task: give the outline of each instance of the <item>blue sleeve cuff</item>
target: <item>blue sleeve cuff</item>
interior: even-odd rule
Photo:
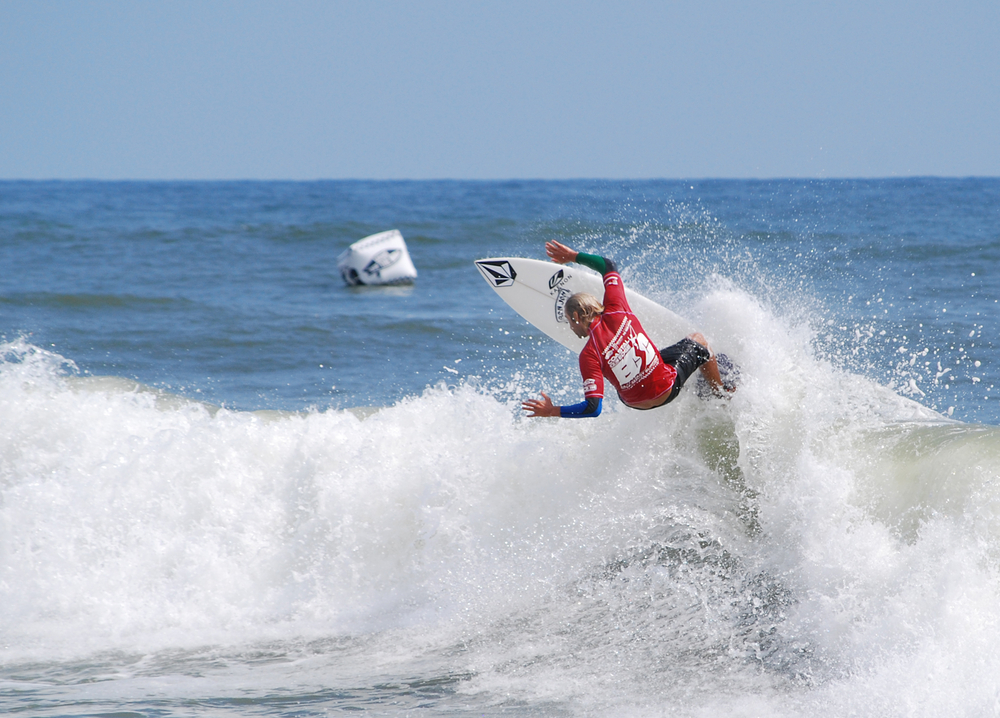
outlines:
[[[602,408],[602,398],[598,397],[591,397],[582,402],[574,405],[564,406],[560,406],[560,416],[564,418],[590,418],[599,416]]]

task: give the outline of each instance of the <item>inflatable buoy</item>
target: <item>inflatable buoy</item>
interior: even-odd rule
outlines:
[[[384,285],[412,283],[417,278],[417,271],[409,255],[404,239],[398,230],[390,230],[363,238],[354,243],[338,257],[338,267],[345,282],[350,286],[363,285]]]

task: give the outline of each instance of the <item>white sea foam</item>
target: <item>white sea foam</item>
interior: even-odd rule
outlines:
[[[113,651],[136,654],[280,644],[282,686],[291,660],[303,682],[328,685],[343,676],[345,651],[360,663],[348,682],[368,671],[403,673],[429,661],[439,673],[462,674],[458,693],[501,696],[593,714],[780,715],[976,715],[997,711],[1000,688],[999,432],[952,421],[813,356],[810,327],[780,320],[746,296],[728,287],[703,299],[704,331],[743,365],[744,384],[730,402],[700,401],[690,392],[667,411],[633,412],[610,408],[598,421],[557,421],[523,419],[516,400],[536,387],[515,383],[499,396],[469,383],[436,388],[373,412],[248,413],[219,409],[115,379],[80,378],[69,361],[21,340],[4,345],[0,382],[0,654],[5,665],[72,660]],[[235,672],[215,679],[242,684]]]

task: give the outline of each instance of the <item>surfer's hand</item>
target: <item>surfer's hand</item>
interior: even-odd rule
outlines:
[[[546,251],[550,259],[557,263],[564,264],[576,260],[578,253],[577,251],[556,241],[553,240],[546,243]]]
[[[541,395],[544,399],[531,399],[527,400],[522,403],[522,409],[529,412],[529,418],[534,417],[556,417],[560,416],[560,411],[558,406],[554,406],[549,396],[542,392]]]

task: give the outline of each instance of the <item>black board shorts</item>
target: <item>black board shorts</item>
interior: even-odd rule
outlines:
[[[664,404],[669,403],[674,400],[689,377],[701,366],[711,359],[711,354],[706,347],[689,338],[685,338],[668,347],[659,350],[660,355],[664,362],[674,367],[677,373],[673,388]]]

